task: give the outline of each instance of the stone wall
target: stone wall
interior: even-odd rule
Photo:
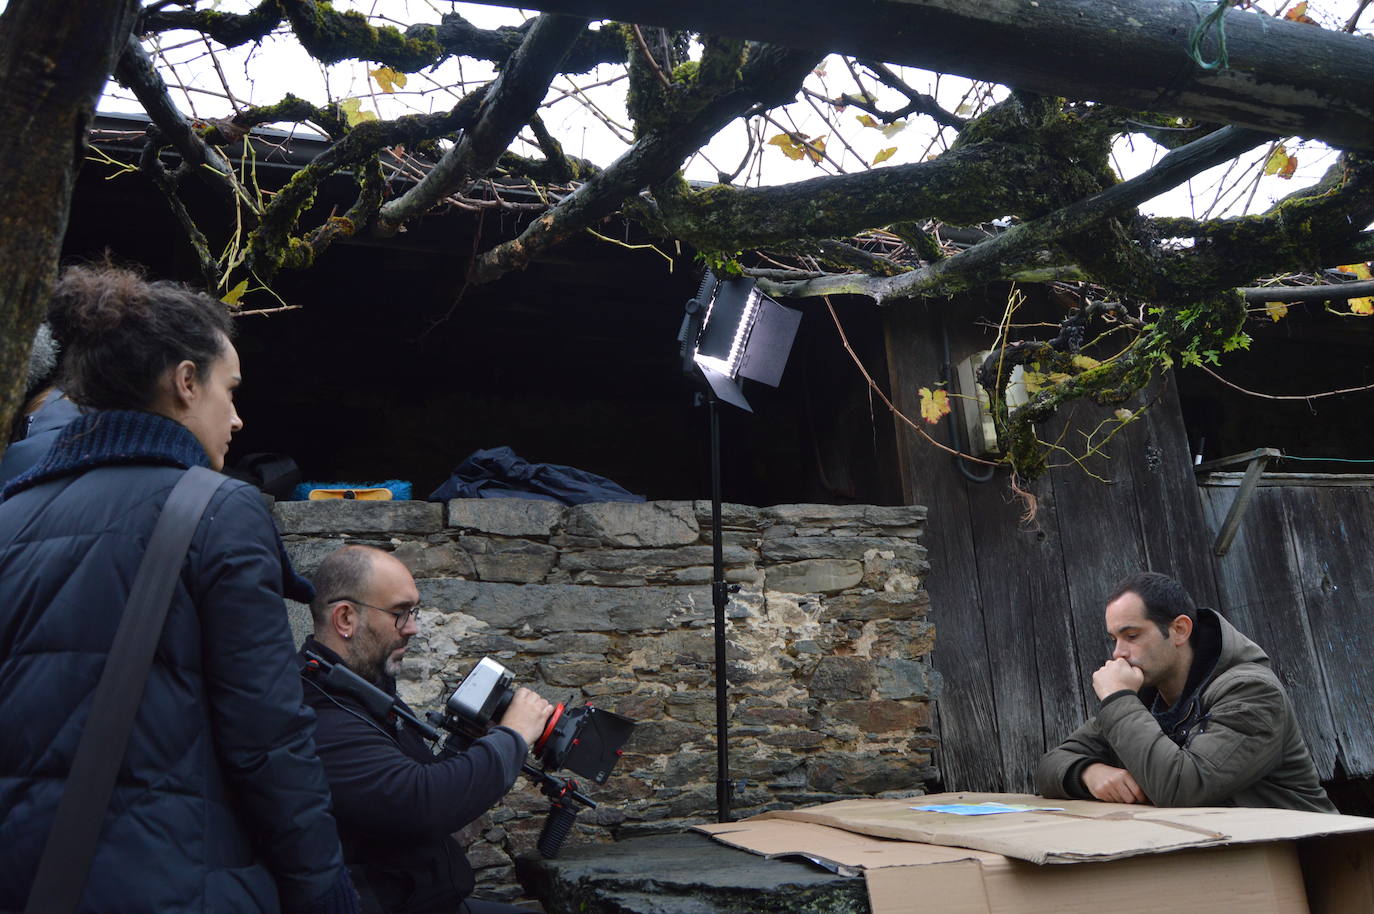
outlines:
[[[601,806],[581,814],[570,844],[674,830],[715,817],[715,747],[709,502],[602,503],[569,508],[541,500],[478,500],[439,503],[338,501],[278,503],[274,508],[296,568],[308,576],[326,554],[344,543],[366,543],[393,551],[416,575],[423,608],[398,689],[416,709],[437,708],[477,659],[489,654],[550,700],[588,701],[640,721],[624,757],[607,784],[585,788]],[[859,795],[918,793],[933,776],[932,703],[940,684],[928,661],[935,636],[922,583],[928,567],[921,544],[924,507],[795,505],[761,508],[727,504],[724,510],[723,546],[727,580],[738,586],[728,606],[731,776],[740,782],[733,803],[738,815]],[[464,831],[484,884],[511,887],[511,856],[531,852],[548,804],[531,783],[522,780],[497,809]],[[305,624],[304,607],[294,607],[299,634]]]

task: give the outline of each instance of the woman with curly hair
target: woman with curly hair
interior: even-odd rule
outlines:
[[[0,506],[0,788],[6,863],[0,867],[0,911],[23,909],[112,643],[154,525],[173,486],[194,465],[220,470],[232,435],[243,426],[233,402],[241,371],[224,305],[176,283],[146,281],[128,269],[96,266],[68,268],[58,283],[48,317],[63,351],[60,387],[80,409],[37,463],[5,485]],[[282,593],[296,582],[260,493],[245,483],[226,480],[215,493],[190,539],[89,870],[79,908],[83,911],[260,911],[353,912],[357,901],[343,867],[324,775],[313,745],[313,715],[304,707]]]

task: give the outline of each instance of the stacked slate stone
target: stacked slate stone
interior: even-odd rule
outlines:
[[[589,702],[640,721],[623,758],[608,783],[587,788],[601,806],[581,814],[569,845],[671,831],[715,818],[715,743],[709,502],[604,503],[573,507],[522,499],[476,499],[448,503],[335,501],[278,503],[274,510],[296,568],[308,576],[326,554],[344,543],[363,543],[394,551],[416,576],[423,607],[399,687],[402,697],[419,710],[436,709],[476,661],[488,654],[551,701]],[[733,800],[737,816],[857,796],[917,794],[934,777],[932,711],[940,680],[928,662],[936,632],[928,617],[923,507],[792,505],[763,508],[726,504],[722,520],[726,580],[739,586],[728,605],[731,775],[741,782]],[[484,885],[513,886],[511,858],[532,852],[548,801],[527,783],[464,834]],[[299,635],[308,623],[304,607],[293,608]]]

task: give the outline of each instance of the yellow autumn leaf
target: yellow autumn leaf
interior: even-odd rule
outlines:
[[[1040,392],[1047,384],[1047,377],[1044,373],[1028,368],[1024,368],[1022,377],[1025,389],[1028,393],[1032,394]]]
[[[873,160],[873,164],[876,165],[885,161],[892,157],[897,150],[897,146],[881,149],[875,156]]]
[[[1122,407],[1115,410],[1113,414],[1115,418],[1122,422],[1130,420],[1134,414],[1130,409]]]
[[[1287,167],[1289,159],[1289,155],[1283,144],[1279,144],[1275,148],[1266,161],[1263,172],[1266,175],[1273,175],[1278,174]]]
[[[1071,376],[1069,374],[1062,372],[1051,372],[1048,376],[1048,381],[1052,384],[1058,384],[1070,380]]]
[[[1077,354],[1072,357],[1071,362],[1077,368],[1084,371],[1091,369],[1100,367],[1102,362],[1092,357],[1080,354]]]
[[[907,125],[906,120],[898,120],[881,128],[883,134],[885,138],[890,139],[903,130]]]
[[[382,67],[378,69],[368,71],[370,76],[374,79],[385,94],[393,94],[397,88],[404,88],[407,83],[407,75],[388,67]]]
[[[1349,305],[1352,313],[1357,315],[1366,316],[1374,315],[1374,297],[1349,298]]]
[[[973,114],[975,110],[974,105],[969,102],[963,102],[955,110],[955,115],[961,117],[967,117]]]
[[[819,164],[822,160],[825,149],[825,141],[826,137],[823,135],[815,138],[806,140],[806,144],[802,147],[806,156],[815,164]]]
[[[361,110],[362,99],[358,98],[347,98],[338,104],[349,127],[356,126],[361,123],[378,119],[377,115],[370,111]]]
[[[242,297],[246,292],[248,288],[248,280],[242,280],[221,298],[222,303],[232,306],[237,305]]]
[[[943,390],[933,390],[923,387],[919,389],[921,417],[929,424],[934,424],[951,412],[951,408],[947,392]]]
[[[856,120],[863,126],[869,128],[879,129],[881,127],[876,120],[870,115],[865,113],[856,116]]]
[[[1276,322],[1287,316],[1289,310],[1287,303],[1276,301],[1267,301],[1265,304],[1265,310],[1271,320]]]
[[[1286,12],[1283,18],[1287,20],[1307,24],[1318,25],[1316,21],[1307,15],[1307,11],[1309,6],[1307,0],[1302,0]]]
[[[1374,279],[1374,275],[1371,275],[1370,263],[1354,263],[1356,264],[1343,265],[1336,267],[1340,271],[1356,277],[1356,278],[1365,280]]]
[[[781,151],[790,159],[795,161],[801,159],[805,154],[802,148],[794,139],[791,135],[785,134],[779,134],[768,140],[768,144],[778,146]]]

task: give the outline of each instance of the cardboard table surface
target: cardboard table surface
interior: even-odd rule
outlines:
[[[1030,795],[956,793],[891,800],[847,800],[804,809],[772,812],[739,822],[697,826],[719,842],[768,857],[801,855],[843,873],[864,873],[874,914],[1068,914],[1156,910],[1164,899],[1174,899],[1175,910],[1231,914],[1346,914],[1374,911],[1374,819],[1270,809],[1238,808],[1170,808],[1077,801],[1053,801]],[[911,809],[918,805],[986,803],[1053,808],[973,816]],[[1312,839],[1308,851],[1300,855],[1298,839]],[[1091,866],[1038,866],[1032,864],[1087,864]]]
[[[1223,807],[1161,808],[1151,806],[1068,800],[1048,800],[1039,796],[1012,794],[953,793],[901,799],[854,799],[794,810],[770,812],[746,821],[760,823],[773,819],[812,823],[870,836],[995,853],[1039,864],[1105,861],[1191,848],[1267,842],[1374,830],[1374,819],[1277,809]],[[1058,809],[969,816],[913,810],[915,805],[974,804],[990,802]],[[740,822],[700,827],[713,836],[739,830]]]

